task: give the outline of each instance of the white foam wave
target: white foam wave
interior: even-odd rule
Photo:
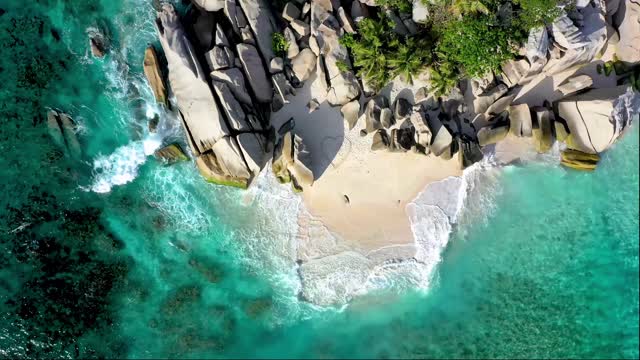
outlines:
[[[107,156],[100,156],[94,160],[93,166],[95,175],[91,190],[98,193],[103,193],[110,192],[113,186],[122,185],[133,181],[137,176],[139,167],[146,161],[147,156],[153,153],[160,145],[161,141],[156,138],[149,138],[142,141],[136,141],[124,146],[117,148],[115,152]]]

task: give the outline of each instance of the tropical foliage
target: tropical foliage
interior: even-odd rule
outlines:
[[[282,34],[278,32],[274,32],[272,35],[272,49],[277,55],[281,56],[288,50],[289,46],[289,44],[283,34]]]
[[[502,63],[517,55],[517,50],[526,39],[530,29],[550,23],[560,14],[558,5],[572,0],[422,0],[429,9],[429,23],[421,26],[417,35],[401,36],[395,33],[393,23],[382,14],[379,19],[365,19],[358,23],[358,35],[346,34],[341,42],[350,49],[358,75],[374,88],[379,89],[396,76],[400,76],[410,83],[417,74],[429,67],[432,80],[432,90],[439,94],[446,94],[462,77],[481,77],[492,71],[499,71]],[[376,0],[379,5],[410,14],[411,2],[407,0]]]
[[[364,19],[358,24],[359,36],[357,40],[349,33],[342,37],[341,43],[350,49],[354,59],[354,65],[357,69],[358,75],[374,88],[379,89],[389,82],[394,76],[403,76],[407,82],[412,82],[413,76],[417,74],[429,64],[431,59],[431,53],[430,48],[424,39],[411,38],[403,39],[392,30],[393,26],[391,21],[383,17],[377,20],[372,18]]]

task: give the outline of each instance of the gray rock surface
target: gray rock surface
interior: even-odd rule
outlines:
[[[254,46],[247,44],[238,44],[236,47],[238,54],[243,66],[244,71],[250,85],[253,90],[256,100],[265,103],[269,103],[272,101],[273,91],[270,81],[267,76],[266,72],[259,54],[257,50]]]
[[[249,94],[245,85],[245,79],[243,74],[241,70],[237,68],[232,68],[224,70],[214,71],[210,74],[213,81],[220,81],[226,83],[229,87],[233,93],[236,98],[243,103],[249,105],[253,104],[253,100]]]
[[[303,81],[307,80],[311,75],[316,67],[316,56],[309,48],[305,48],[295,57],[291,60],[292,68],[293,72],[298,79],[298,80]]]
[[[354,100],[346,104],[341,107],[341,112],[346,124],[347,124],[349,130],[353,129],[358,121],[360,108],[360,103],[358,100]]]

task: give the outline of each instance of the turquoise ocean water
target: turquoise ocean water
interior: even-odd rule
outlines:
[[[639,131],[637,123],[608,154],[594,174],[569,172],[549,161],[492,171],[491,184],[479,184],[470,195],[463,222],[454,231],[429,291],[379,292],[358,299],[345,309],[320,309],[299,301],[290,245],[296,222],[290,216],[300,202],[263,179],[249,193],[205,184],[190,162],[167,167],[145,155],[161,141],[147,132],[147,115],[159,113],[144,82],[141,66],[145,45],[155,41],[151,0],[46,0],[34,1],[0,0],[0,345],[0,357],[314,357],[539,357],[638,358]],[[67,158],[51,141],[44,116],[48,107],[66,110],[79,124],[82,159]],[[92,59],[88,49],[87,30],[97,26],[109,30],[113,49],[103,60]],[[166,141],[180,140],[182,134],[172,118],[162,115],[161,132]]]

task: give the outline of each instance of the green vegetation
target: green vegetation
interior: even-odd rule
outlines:
[[[447,0],[433,1],[422,0],[429,8],[429,24],[422,24],[417,35],[403,37],[393,32],[393,23],[382,14],[379,19],[369,18],[358,23],[358,35],[346,34],[341,42],[350,49],[357,74],[375,89],[380,89],[396,76],[401,76],[410,83],[415,76],[429,67],[432,78],[432,90],[440,95],[445,94],[463,77],[481,77],[490,72],[499,72],[502,63],[517,56],[517,50],[527,38],[530,29],[552,22],[560,13],[558,5],[566,0]],[[411,3],[403,0],[378,0],[380,5],[410,14]]]
[[[276,32],[275,31],[272,35],[272,48],[275,54],[279,56],[283,56],[289,48],[289,44],[282,33]]]
[[[393,23],[384,17],[376,20],[369,18],[361,21],[358,26],[359,34],[357,41],[351,34],[347,34],[341,38],[341,43],[350,49],[354,58],[354,65],[357,69],[358,76],[362,77],[376,90],[380,89],[394,77],[399,75],[404,77],[406,81],[412,82],[413,75],[417,74],[431,62],[431,52],[426,39],[414,38],[403,39],[393,31]]]
[[[407,13],[410,14],[412,10],[412,2],[409,0],[377,0],[376,2],[378,6],[385,7],[396,10],[403,13]]]

